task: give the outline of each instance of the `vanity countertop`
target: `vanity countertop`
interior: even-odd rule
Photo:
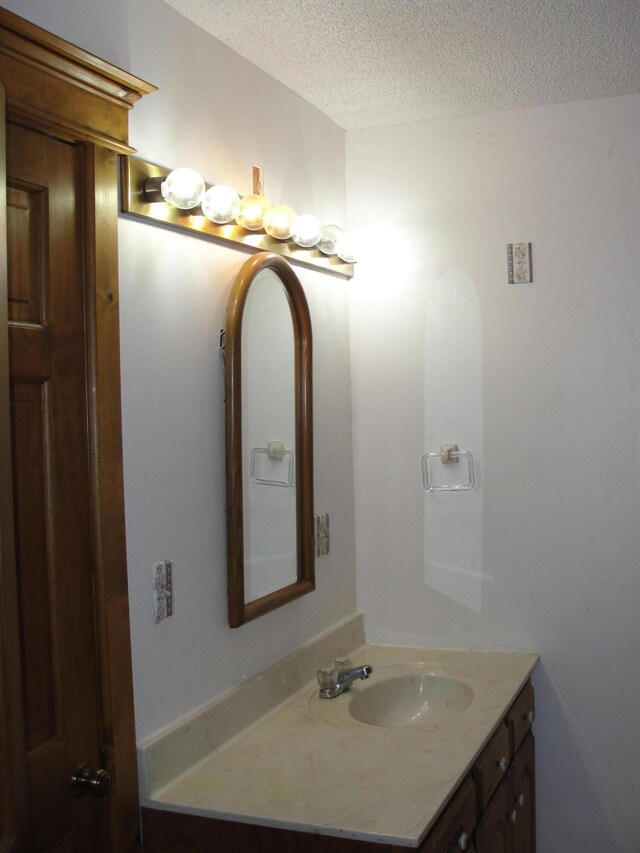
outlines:
[[[350,654],[355,665],[370,663],[374,670],[370,679],[356,682],[345,694],[329,700],[319,700],[315,679],[185,772],[142,800],[147,807],[370,841],[379,841],[411,848],[419,844],[495,730],[521,687],[525,684],[539,660],[536,654],[445,650],[365,645]],[[390,728],[357,722],[346,710],[354,695],[375,683],[376,670],[409,662],[425,663],[431,672],[463,680],[473,691],[473,701],[451,718],[422,728]]]

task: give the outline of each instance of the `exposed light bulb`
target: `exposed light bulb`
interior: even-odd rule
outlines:
[[[230,222],[234,219],[237,212],[237,206],[240,200],[238,193],[232,187],[222,184],[214,186],[207,190],[202,201],[202,209],[204,214],[208,219],[217,224],[225,224]]]
[[[191,168],[179,168],[172,171],[161,184],[161,193],[166,202],[177,208],[187,210],[193,209],[199,205],[205,192],[205,183],[201,175]]]
[[[263,227],[265,215],[270,208],[270,204],[264,196],[255,194],[244,197],[240,202],[236,217],[236,222],[242,227],[248,230],[256,231]]]
[[[264,218],[264,228],[267,234],[275,238],[282,240],[287,240],[291,237],[293,221],[296,219],[297,215],[294,209],[286,205],[280,205],[272,207],[268,210]]]
[[[316,245],[320,236],[320,223],[316,218],[310,215],[300,215],[292,222],[292,232],[291,236],[295,243],[303,248],[310,248]]]
[[[338,240],[345,234],[339,226],[330,224],[322,227],[320,231],[320,236],[317,245],[318,249],[324,254],[332,256],[336,254],[336,247]]]
[[[350,234],[343,234],[338,240],[336,246],[336,253],[338,257],[346,263],[353,264],[357,262],[357,247],[355,239]]]

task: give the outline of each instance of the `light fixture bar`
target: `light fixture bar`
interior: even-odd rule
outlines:
[[[164,202],[159,190],[160,183],[172,170],[131,156],[120,156],[121,212],[153,222],[211,237],[217,240],[229,242],[249,252],[272,251],[288,259],[292,263],[347,278],[353,277],[354,272],[353,265],[345,263],[338,256],[327,256],[315,248],[305,250],[292,241],[282,241],[268,235],[263,231],[249,231],[234,223],[219,225],[212,222],[199,212],[181,210]]]

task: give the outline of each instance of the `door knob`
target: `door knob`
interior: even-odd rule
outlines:
[[[99,769],[95,772],[90,764],[85,762],[78,765],[71,779],[74,796],[82,798],[88,793],[95,797],[105,796],[110,790],[112,785],[112,778],[110,773],[105,769]]]

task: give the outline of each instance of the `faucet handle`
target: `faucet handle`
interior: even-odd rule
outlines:
[[[339,672],[347,669],[351,669],[353,665],[352,660],[347,657],[337,657],[333,663],[333,667]]]
[[[335,688],[338,682],[338,670],[334,667],[322,667],[317,672],[317,679],[319,686],[323,689],[328,689]]]

